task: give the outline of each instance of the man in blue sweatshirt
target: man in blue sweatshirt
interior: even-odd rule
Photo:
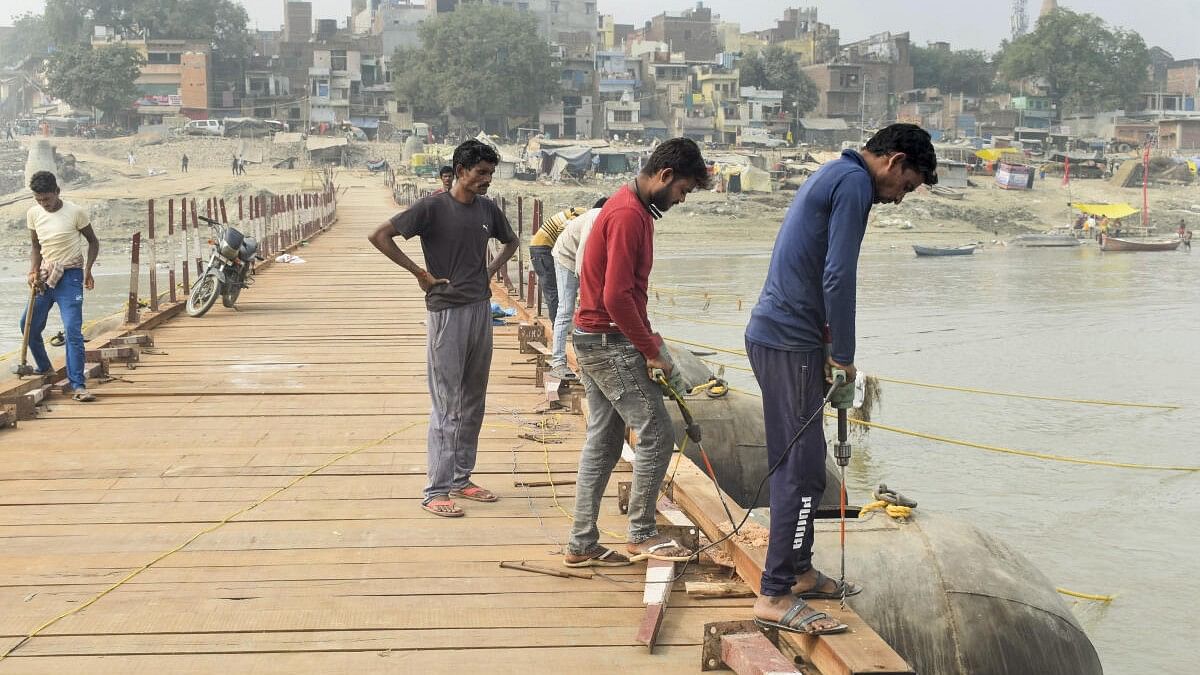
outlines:
[[[842,597],[861,590],[826,576],[812,566],[813,521],[825,487],[826,445],[822,421],[823,401],[835,368],[845,371],[850,382],[854,380],[856,277],[858,257],[872,204],[898,203],[921,184],[936,185],[936,158],[929,134],[913,124],[894,124],[875,134],[860,152],[848,150],[814,174],[801,188],[786,215],[775,244],[766,281],[745,333],[747,353],[762,393],[769,465],[775,469],[770,478],[770,539],[754,616],[761,622],[795,632],[824,634],[844,631],[847,627],[806,605],[805,599]],[[825,355],[823,337],[827,325],[832,336],[831,355]]]

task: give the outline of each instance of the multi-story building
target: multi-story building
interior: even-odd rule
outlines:
[[[682,52],[688,60],[699,62],[711,62],[723,48],[711,9],[704,6],[702,2],[697,2],[697,7],[674,13],[665,12],[649,20],[635,37],[645,41],[653,41],[667,43],[669,52]]]
[[[815,109],[809,113],[812,117],[845,119],[857,126],[864,112],[862,105],[864,92],[863,69],[860,64],[840,63],[827,63],[807,66],[802,69],[815,84],[819,94],[818,103]]]
[[[776,27],[765,31],[761,31],[756,35],[768,44],[781,46],[799,55],[801,67],[831,61],[838,53],[840,34],[838,30],[818,21],[818,9],[814,7],[785,9],[784,18],[776,21]]]
[[[98,26],[92,38],[93,49],[116,44],[124,44],[136,50],[145,59],[135,83],[139,96],[134,108],[141,124],[161,124],[165,117],[183,115],[197,119],[208,118],[211,106],[210,99],[211,71],[210,67],[211,49],[207,43],[182,40],[152,39],[125,39],[108,29]]]

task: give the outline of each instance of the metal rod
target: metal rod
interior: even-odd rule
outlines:
[[[580,573],[549,569],[527,564],[523,561],[519,562],[502,561],[498,564],[501,568],[517,570],[542,574],[563,578],[593,579],[593,575],[589,573]]]

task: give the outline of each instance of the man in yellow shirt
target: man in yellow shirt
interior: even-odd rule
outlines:
[[[558,304],[557,278],[552,250],[555,243],[569,221],[577,217],[589,209],[585,207],[572,207],[544,219],[540,227],[532,236],[529,248],[531,263],[537,276],[547,306],[548,316],[552,323],[556,320]]]
[[[30,320],[29,347],[39,372],[45,374],[51,372],[52,366],[43,342],[42,336],[51,306],[58,304],[66,338],[67,377],[75,400],[87,403],[96,399],[86,388],[84,378],[84,343],[82,333],[82,310],[84,289],[94,289],[92,269],[99,253],[99,242],[90,224],[87,212],[80,206],[60,199],[60,190],[53,172],[39,171],[32,176],[30,186],[37,203],[27,211],[27,224],[33,245],[28,283],[40,290],[30,308],[22,315],[21,327],[24,331],[26,319]],[[82,243],[85,239],[88,245],[85,261]]]

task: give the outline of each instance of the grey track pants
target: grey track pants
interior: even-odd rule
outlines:
[[[493,346],[492,323],[490,301],[485,301],[428,313],[427,373],[432,406],[428,430],[427,469],[428,483],[424,491],[425,501],[468,486],[476,461],[479,435],[483,421]]]

